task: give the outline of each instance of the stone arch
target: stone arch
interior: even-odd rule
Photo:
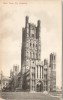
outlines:
[[[43,82],[40,80],[39,80],[36,85],[36,88],[37,92],[43,92]]]

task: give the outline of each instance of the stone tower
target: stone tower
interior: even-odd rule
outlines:
[[[50,56],[50,68],[51,72],[50,77],[50,91],[56,91],[56,54],[55,53],[51,53]]]
[[[33,76],[32,76],[31,72],[32,74],[32,70],[34,70],[35,73],[35,68],[37,60],[38,61],[40,61],[41,57],[41,50],[40,35],[40,20],[37,21],[37,25],[36,25],[33,23],[29,23],[29,18],[30,17],[26,16],[25,21],[25,28],[22,28],[22,44],[21,59],[21,71],[22,75],[23,75],[29,71],[29,75],[30,81],[29,82],[30,86],[30,90],[32,90],[32,86],[31,88],[32,84],[32,82],[31,81],[32,77],[35,77]]]

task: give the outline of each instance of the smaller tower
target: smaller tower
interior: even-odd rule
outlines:
[[[50,66],[51,70],[50,79],[50,91],[56,91],[56,54],[55,53],[51,53],[50,56]]]

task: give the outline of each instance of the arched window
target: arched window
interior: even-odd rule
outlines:
[[[34,48],[34,44],[33,42],[33,46]]]
[[[30,45],[31,47],[31,42]]]

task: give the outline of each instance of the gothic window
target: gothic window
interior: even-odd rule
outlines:
[[[32,59],[34,57],[34,53],[32,51]]]
[[[37,57],[37,52],[36,54],[36,59]]]
[[[46,74],[46,78],[47,80],[47,76]]]
[[[30,45],[31,47],[31,42]]]
[[[27,54],[29,56],[27,57],[31,57],[29,55],[29,50]]]
[[[34,48],[34,44],[33,42],[33,46]]]
[[[36,53],[34,53],[34,57],[36,60]]]
[[[43,69],[46,71],[47,73],[47,69]]]
[[[28,33],[27,36],[28,38]]]
[[[53,56],[51,56],[52,58],[53,61]]]
[[[37,48],[37,43],[36,46]]]
[[[43,77],[43,66],[42,68],[42,79]]]
[[[31,56],[33,59],[33,53],[32,51]]]
[[[46,85],[48,85],[48,82],[46,80]]]
[[[34,77],[35,74],[35,67],[32,67],[32,73]]]
[[[26,55],[28,58],[28,52],[27,50]]]
[[[30,63],[28,59],[26,61],[26,68],[29,69]]]
[[[37,79],[38,77],[38,65],[37,67]]]
[[[33,63],[34,65],[34,60]]]
[[[27,43],[27,48],[28,46],[28,41]]]
[[[46,78],[46,75],[44,73],[44,78]]]
[[[34,57],[34,51],[33,53],[33,59]]]
[[[28,53],[29,55],[30,58],[30,52]]]
[[[44,78],[47,79],[47,74],[44,74]]]
[[[33,58],[33,52],[30,52],[30,57]]]
[[[41,77],[41,65],[40,67],[40,79]]]
[[[34,37],[34,34],[32,34],[32,37]]]
[[[46,85],[46,81],[44,81],[44,85]]]
[[[54,55],[54,59],[55,61],[55,57]]]
[[[31,51],[30,53],[30,58],[31,56]]]

